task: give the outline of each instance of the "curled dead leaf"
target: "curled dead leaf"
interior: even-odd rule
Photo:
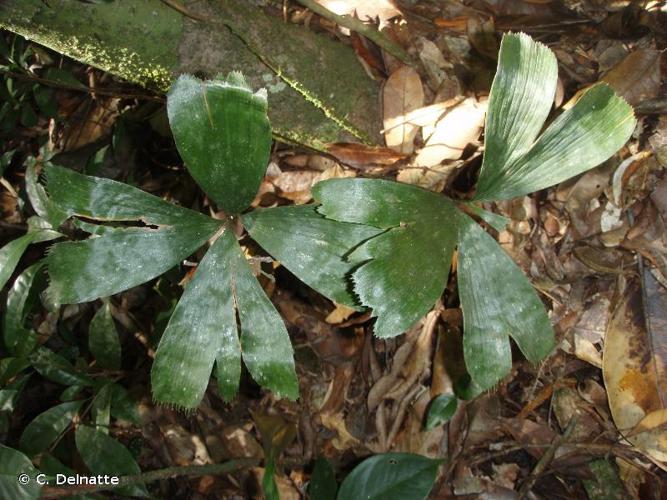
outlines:
[[[611,411],[615,424],[628,440],[653,459],[660,462],[667,462],[667,428],[642,425],[646,431],[636,432],[639,424],[653,414],[661,416],[667,407],[667,291],[653,276],[648,269],[644,269],[640,276],[631,276],[619,291],[617,304],[612,314],[606,334],[603,361],[603,373]]]

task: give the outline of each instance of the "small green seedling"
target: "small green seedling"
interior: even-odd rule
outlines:
[[[554,334],[543,305],[529,281],[489,234],[450,199],[414,186],[381,180],[359,179],[334,179],[321,182],[314,189],[314,197],[321,205],[318,211],[333,220],[366,225],[383,231],[352,251],[350,259],[365,262],[351,273],[351,284],[362,305],[372,308],[376,318],[375,335],[384,338],[401,334],[433,307],[446,285],[454,250],[458,249],[457,271],[459,294],[464,320],[464,358],[472,381],[470,395],[493,386],[511,370],[511,336],[528,360],[537,363],[550,352],[554,344]],[[557,80],[557,60],[549,49],[524,34],[507,34],[502,39],[497,72],[492,85],[486,122],[484,157],[473,202],[508,199],[549,187],[592,168],[609,158],[628,140],[636,124],[631,107],[605,84],[598,84],[586,91],[572,108],[562,113],[540,134],[552,106]],[[471,204],[467,206],[498,230],[506,221]]]
[[[238,390],[242,360],[255,381],[282,397],[297,398],[298,386],[290,340],[282,320],[254,276],[234,233],[239,221],[261,245],[266,242],[287,252],[283,264],[307,283],[338,302],[355,305],[344,278],[356,263],[341,258],[348,249],[379,232],[374,228],[331,221],[318,214],[312,206],[289,207],[261,210],[241,215],[254,199],[267,167],[271,143],[266,96],[262,91],[253,94],[240,73],[233,73],[225,80],[201,81],[191,76],[181,76],[170,90],[167,102],[169,121],[179,151],[191,175],[224,213],[221,220],[175,205],[130,186],[112,180],[85,176],[61,167],[47,166],[45,176],[50,199],[80,228],[92,234],[88,239],[54,244],[46,259],[51,282],[48,292],[53,301],[63,304],[85,302],[116,294],[157,277],[187,258],[208,242],[210,246],[176,306],[158,346],[151,376],[153,395],[157,401],[186,409],[196,408],[204,394],[214,365],[219,390],[225,399],[232,399]]]

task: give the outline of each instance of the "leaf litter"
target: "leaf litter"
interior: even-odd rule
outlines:
[[[209,390],[196,416],[186,416],[151,403],[145,377],[123,381],[134,393],[141,394],[142,427],[115,421],[111,434],[145,439],[139,461],[143,469],[216,462],[232,457],[264,457],[260,441],[265,433],[247,411],[276,416],[296,427],[297,439],[282,446],[278,487],[288,499],[308,480],[310,460],[316,455],[327,457],[343,475],[368,454],[392,450],[449,458],[431,495],[435,498],[468,495],[504,495],[514,499],[529,484],[532,494],[582,496],[607,483],[612,495],[651,498],[664,494],[665,441],[664,324],[667,245],[665,238],[665,116],[639,114],[640,125],[627,147],[600,167],[576,179],[509,202],[485,202],[483,207],[514,219],[498,236],[504,247],[528,275],[549,308],[559,346],[537,367],[515,355],[511,374],[491,391],[459,406],[448,425],[424,430],[426,409],[431,399],[450,390],[456,380],[456,363],[445,359],[462,327],[454,285],[448,283],[439,314],[430,314],[403,337],[384,340],[373,339],[364,313],[346,310],[295,284],[293,277],[281,265],[264,263],[259,268],[275,277],[275,284],[262,280],[287,322],[297,353],[299,376],[307,390],[299,402],[278,401],[252,387],[244,389],[234,405],[225,404]],[[309,202],[311,186],[322,177],[371,176],[394,178],[444,193],[467,192],[480,161],[480,105],[488,91],[481,76],[495,67],[485,44],[490,30],[520,29],[543,39],[557,52],[566,99],[599,80],[607,81],[639,108],[663,94],[665,34],[655,22],[662,14],[655,5],[637,9],[629,3],[565,2],[567,17],[550,2],[485,2],[477,9],[454,1],[438,7],[428,2],[399,9],[358,14],[363,20],[378,17],[391,30],[405,18],[410,36],[405,47],[416,53],[423,64],[405,69],[413,83],[394,89],[395,107],[384,133],[401,130],[381,148],[348,144],[330,145],[330,158],[280,145],[272,158],[277,168],[263,181],[267,188],[252,205],[270,206]],[[121,338],[154,334],[150,312],[164,309],[165,303],[146,286],[113,298],[115,311],[137,321],[119,325]],[[204,495],[231,496],[260,486],[263,469],[181,482],[177,489]],[[100,126],[73,131],[52,146],[62,152],[106,136],[117,115],[114,107],[110,116],[95,110]],[[154,170],[140,174],[161,193],[194,201],[183,189],[172,190],[174,173],[165,162],[159,174]],[[66,319],[68,327],[84,331],[96,308],[85,304]],[[8,195],[3,188],[3,224],[21,224],[27,219],[20,206],[4,202]],[[20,167],[14,163],[2,175],[20,193],[23,179]],[[132,356],[143,367],[146,350],[137,341]],[[612,33],[620,26],[629,34],[620,49]],[[174,284],[163,279],[156,287],[173,295]],[[424,95],[421,99],[400,94],[415,91],[417,80]],[[34,318],[38,331],[47,318],[43,315]],[[306,161],[301,166],[290,161],[299,155]],[[316,158],[332,161],[324,169]],[[428,157],[434,144],[438,153]]]

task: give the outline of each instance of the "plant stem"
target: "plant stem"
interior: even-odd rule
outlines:
[[[167,479],[179,476],[191,476],[218,475],[227,473],[237,469],[252,467],[259,463],[259,459],[245,458],[240,459],[234,459],[218,464],[209,464],[171,467],[145,472],[137,475],[121,477],[118,485],[105,484],[101,485],[80,485],[73,487],[46,487],[42,489],[42,498],[55,498],[72,495],[119,488],[125,486],[141,483],[148,483],[162,479]]]
[[[391,54],[407,64],[414,64],[413,58],[401,47],[372,26],[365,23],[359,19],[348,15],[339,15],[327,9],[313,0],[296,0],[301,4],[321,16],[329,20],[354,31],[366,37]]]

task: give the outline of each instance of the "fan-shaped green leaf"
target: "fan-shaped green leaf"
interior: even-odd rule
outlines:
[[[485,132],[485,150],[475,200],[505,199],[522,195],[554,185],[591,168],[606,160],[627,141],[636,123],[630,106],[605,85],[596,85],[584,94],[574,107],[566,111],[553,122],[536,142],[537,137],[550,111],[557,83],[557,65],[555,56],[548,48],[524,34],[506,34],[502,40],[497,71],[491,90]]]
[[[403,223],[418,221],[428,212],[441,210],[442,196],[415,186],[384,180],[357,178],[328,179],[318,183],[312,189],[313,199],[323,205],[318,208],[318,212],[334,220],[368,225],[383,229],[396,227]]]
[[[254,380],[262,386],[272,391],[279,397],[286,397],[293,400],[297,398],[299,391],[293,356],[293,351],[288,333],[280,316],[260,286],[238,245],[234,239],[234,250],[230,253],[231,267],[234,271],[232,287],[234,291],[236,304],[241,330],[241,348],[244,363]]]
[[[456,238],[456,230],[453,226],[456,210],[451,201],[427,190],[404,184],[366,179],[335,179],[318,183],[313,190],[314,198],[321,203],[320,212],[336,220],[366,224],[387,230],[359,246],[348,258],[355,261],[369,260],[353,272],[354,291],[364,305],[371,307],[376,318],[375,332],[378,337],[391,337],[402,333],[433,307],[446,285]]]
[[[387,453],[370,457],[357,466],[345,479],[341,485],[337,500],[402,500],[409,499],[413,500],[426,499],[435,481],[438,468],[443,461],[435,460],[418,455],[406,453]]]
[[[70,216],[74,215],[102,221],[140,221],[152,225],[172,225],[197,223],[206,224],[210,219],[203,214],[175,205],[132,186],[108,179],[83,175],[66,168],[51,165],[45,168],[46,188],[53,202]]]
[[[267,101],[263,91],[253,94],[240,74],[231,74],[227,81],[201,81],[189,75],[181,75],[168,94],[167,107],[170,125],[180,154],[193,177],[204,190],[221,208],[230,213],[237,213],[248,207],[256,194],[267,167],[271,142],[271,132],[267,114]]]
[[[530,148],[541,129],[551,109],[556,89],[558,68],[556,58],[550,50],[542,44],[534,41],[526,34],[504,34],[499,54],[497,71],[492,84],[485,128],[485,152],[479,178],[479,189],[488,184],[501,183],[508,165]]]
[[[110,309],[109,303],[105,301],[95,314],[92,319],[89,326],[89,349],[95,358],[97,363],[100,367],[112,370],[119,370],[121,362],[121,347],[114,321]]]
[[[153,279],[176,265],[203,245],[218,229],[220,222],[212,219],[202,220],[196,218],[175,226],[167,226],[157,230],[138,228],[119,229],[107,232],[98,237],[94,236],[84,241],[59,243],[53,246],[46,259],[51,282],[49,288],[49,293],[53,300],[64,304],[86,302],[118,293]]]
[[[326,218],[315,211],[314,207],[306,205],[257,210],[243,216],[243,224],[255,241],[305,283],[335,302],[357,308],[357,303],[350,291],[346,276],[362,261],[344,258],[348,252],[365,240],[379,234],[380,230],[364,225],[343,223]]]
[[[141,473],[140,468],[130,452],[121,443],[96,428],[83,425],[79,425],[76,430],[75,437],[76,446],[85,464],[93,474],[110,475],[117,476],[136,475]],[[149,496],[143,484],[122,486],[116,490],[120,495],[137,496]]]
[[[28,424],[22,434],[19,443],[21,450],[31,456],[46,450],[68,427],[78,412],[84,401],[71,401],[50,408],[39,415]]]
[[[188,285],[172,316],[158,348],[152,371],[153,394],[156,400],[189,409],[194,408],[199,404],[207,387],[214,361],[220,391],[226,399],[230,399],[237,393],[241,367],[240,363],[241,355],[252,377],[261,385],[281,396],[298,397],[298,386],[289,336],[278,313],[266,296],[253,274],[231,230],[226,229],[203,258],[192,280]],[[237,331],[237,314],[241,331],[240,340]]]
[[[573,107],[560,115],[547,129],[527,152],[504,167],[502,177],[492,180],[480,177],[476,199],[504,199],[518,196],[549,187],[595,167],[609,158],[628,140],[634,129],[636,124],[632,108],[609,87],[605,84],[599,84],[586,91]]]
[[[225,399],[231,399],[237,393],[241,371],[241,355],[234,306],[233,287],[234,271],[230,256],[237,245],[231,230],[225,229],[223,235],[219,237],[205,255],[187,286],[171,317],[158,347],[151,374],[152,392],[157,401],[191,409],[197,407],[205,392],[215,360],[217,360],[217,377],[220,390]]]
[[[509,337],[513,338],[528,360],[538,362],[550,352],[554,344],[554,334],[544,307],[529,281],[508,255],[500,248],[496,241],[471,219],[463,214],[459,214],[459,253],[457,271],[459,294],[464,320],[464,355],[467,368],[473,380],[483,389],[491,387],[511,370],[511,353]]]

